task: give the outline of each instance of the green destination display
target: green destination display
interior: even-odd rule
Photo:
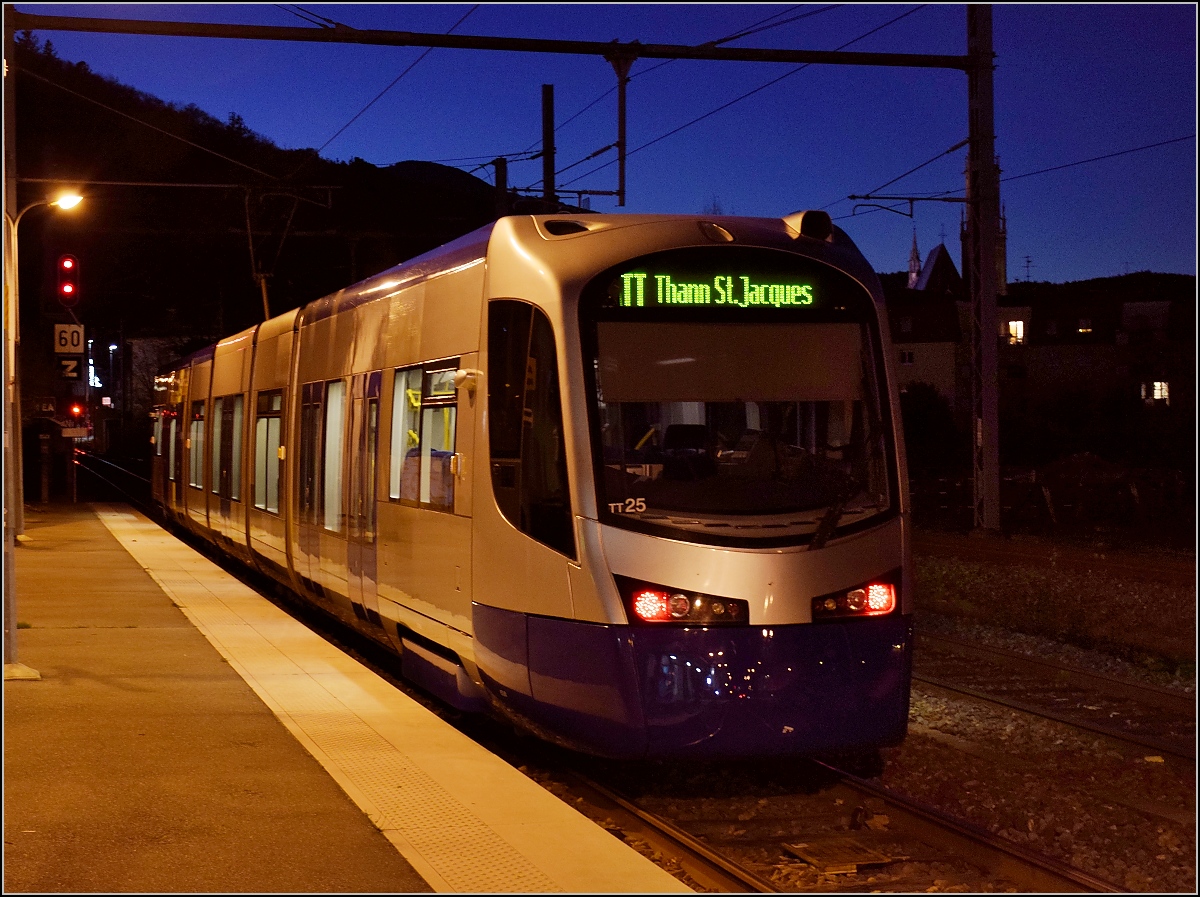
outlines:
[[[619,306],[625,308],[647,308],[677,306],[772,307],[779,308],[812,306],[815,298],[814,284],[810,282],[782,281],[743,273],[722,273],[701,281],[678,279],[670,274],[645,271],[633,271],[620,274]]]

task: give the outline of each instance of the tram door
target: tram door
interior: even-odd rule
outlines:
[[[353,376],[350,416],[350,466],[348,546],[348,579],[349,595],[356,615],[378,624],[380,620],[377,599],[377,524],[376,501],[377,456],[381,371]]]

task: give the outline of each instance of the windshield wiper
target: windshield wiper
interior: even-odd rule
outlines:
[[[858,482],[851,476],[844,474],[844,479],[835,499],[830,505],[820,520],[809,544],[808,550],[817,550],[822,548],[835,530],[845,511],[845,506],[849,501],[859,490]]]

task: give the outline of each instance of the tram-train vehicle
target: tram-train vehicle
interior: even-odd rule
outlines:
[[[595,755],[626,759],[794,755],[863,750],[901,742],[907,729],[912,648],[909,519],[898,401],[879,281],[852,241],[820,211],[775,218],[601,214],[506,216],[458,240],[198,351],[156,377],[152,491],[167,517],[396,651],[405,676],[460,709],[498,713],[543,738]]]

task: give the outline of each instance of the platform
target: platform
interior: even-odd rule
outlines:
[[[37,680],[5,679],[4,892],[687,892],[687,887],[148,520],[122,505],[30,507],[25,518],[29,540],[16,549],[18,660],[41,675]]]

